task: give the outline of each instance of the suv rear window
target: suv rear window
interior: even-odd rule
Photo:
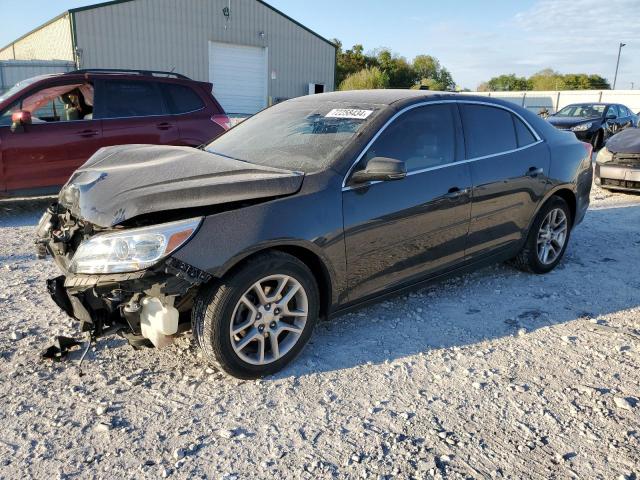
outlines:
[[[163,98],[159,88],[155,82],[116,80],[100,81],[98,86],[99,104],[95,117],[98,118],[109,118],[140,117],[166,114],[166,110]]]
[[[170,112],[173,114],[181,114],[196,111],[201,109],[205,106],[203,101],[197,93],[191,88],[184,85],[161,83],[160,88],[164,91],[165,95],[168,100]]]

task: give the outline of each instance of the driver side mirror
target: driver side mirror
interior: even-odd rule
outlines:
[[[10,130],[13,133],[20,133],[24,132],[24,126],[32,123],[31,113],[28,111],[20,111],[12,113],[12,124]]]
[[[614,114],[607,114],[605,118],[607,120],[613,120],[617,119],[617,116]]]
[[[375,157],[370,159],[364,169],[354,172],[350,179],[354,183],[363,183],[371,181],[390,181],[403,179],[406,175],[406,167],[404,162],[400,160],[384,157]]]

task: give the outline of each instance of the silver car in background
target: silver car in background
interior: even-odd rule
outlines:
[[[640,129],[632,128],[623,131],[610,139],[597,155],[595,170],[595,184],[604,189],[640,192]]]

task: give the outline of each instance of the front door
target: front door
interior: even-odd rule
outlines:
[[[27,194],[53,191],[67,181],[71,174],[102,146],[102,130],[100,121],[92,119],[91,111],[92,87],[88,85],[68,85],[60,84],[33,92],[3,113],[3,119],[7,116],[7,121],[0,122],[0,145],[2,164],[3,187],[10,192]],[[33,120],[19,131],[11,132],[10,119],[11,111],[29,111]]]
[[[471,259],[520,242],[526,234],[532,218],[548,187],[547,179],[549,174],[550,161],[548,149],[522,120],[509,110],[493,106],[473,104],[460,104],[465,137],[467,159],[470,166],[473,186],[472,212],[466,254]]]
[[[455,107],[451,104],[433,104],[412,109],[396,118],[369,147],[356,169],[364,168],[368,160],[375,157],[388,157],[404,161],[408,170],[405,179],[359,185],[348,183],[343,191],[343,214],[350,296],[350,301],[362,298],[381,290],[411,282],[425,275],[446,269],[463,258],[471,208],[470,203],[471,178],[467,163],[456,163],[462,156],[461,140],[456,133],[459,120]]]

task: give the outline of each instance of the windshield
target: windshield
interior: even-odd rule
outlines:
[[[562,117],[574,117],[595,118],[602,117],[603,114],[606,107],[605,105],[600,105],[586,104],[584,105],[570,105],[564,108],[557,112],[555,116]]]
[[[19,82],[10,89],[4,93],[0,95],[0,103],[5,100],[34,83],[46,77],[46,75],[41,75],[39,76],[33,77]]]
[[[360,104],[356,105],[343,103],[310,101],[305,99],[284,102],[267,109],[241,123],[208,145],[206,150],[210,152],[255,164],[310,173],[324,169],[332,163],[338,155],[380,110],[380,105]]]

